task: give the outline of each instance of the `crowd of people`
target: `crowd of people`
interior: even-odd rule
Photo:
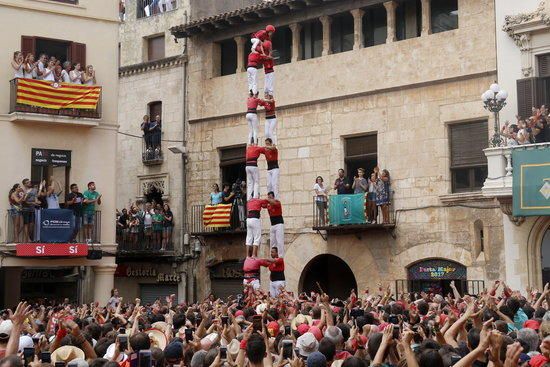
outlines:
[[[123,248],[127,250],[159,250],[163,251],[169,249],[172,243],[172,234],[174,226],[174,216],[168,203],[163,204],[153,201],[151,202],[138,202],[133,204],[127,209],[117,210],[116,215],[116,225],[117,243],[122,244]]]
[[[527,118],[516,116],[517,120],[515,124],[511,124],[507,121],[502,128],[501,134],[505,137],[506,145],[511,146],[522,145],[536,143],[541,143],[550,142],[549,110],[544,104],[539,108],[533,107],[531,116]]]
[[[373,171],[367,179],[365,168],[359,168],[352,182],[347,177],[344,169],[339,169],[337,177],[332,187],[325,186],[323,177],[318,176],[313,187],[320,225],[322,226],[326,224],[327,220],[328,197],[331,189],[335,191],[337,195],[358,194],[364,194],[366,203],[366,219],[367,223],[374,224],[378,222],[378,208],[380,208],[381,217],[381,223],[386,224],[390,223],[390,217],[389,210],[391,202],[391,194],[390,175],[388,170],[375,167]]]
[[[435,367],[497,366],[504,367],[528,366],[541,367],[550,364],[550,292],[548,284],[542,291],[527,289],[523,296],[519,291],[513,291],[503,282],[496,281],[491,288],[476,296],[462,294],[451,284],[452,293],[447,295],[420,293],[393,294],[389,288],[379,287],[374,293],[368,289],[359,295],[353,289],[346,299],[332,299],[320,289],[318,293],[302,293],[297,297],[283,289],[276,298],[251,286],[246,288],[244,294],[222,300],[211,296],[199,303],[177,303],[174,294],[149,304],[142,304],[140,300],[126,301],[114,290],[107,304],[94,303],[77,305],[66,302],[52,306],[41,300],[31,304],[22,301],[15,309],[2,310],[0,324],[0,367],[48,367],[52,366],[99,367],[165,367],[169,366],[202,367],[271,367],[357,367],[380,366]]]
[[[52,175],[48,181],[44,180],[39,183],[34,183],[28,178],[23,179],[21,183],[15,183],[9,191],[8,200],[10,205],[9,214],[13,230],[13,242],[32,242],[40,240],[35,236],[35,220],[37,211],[41,209],[69,209],[73,211],[74,227],[71,241],[76,242],[81,227],[83,226],[84,239],[88,242],[94,239],[94,230],[96,206],[101,204],[101,194],[96,191],[95,182],[89,182],[85,192],[80,194],[78,185],[74,183],[70,185],[70,192],[66,194],[64,203],[60,203],[59,198],[65,191]]]
[[[22,78],[44,80],[54,82],[59,82],[79,84],[92,85],[96,84],[96,74],[92,65],[82,65],[77,62],[73,64],[69,60],[62,62],[54,56],[49,56],[43,53],[40,54],[38,60],[35,60],[34,54],[28,52],[25,56],[21,51],[15,51],[11,62],[11,66],[14,72],[14,78]]]

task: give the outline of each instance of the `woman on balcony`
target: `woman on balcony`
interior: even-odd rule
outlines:
[[[94,70],[92,65],[88,65],[83,75],[83,84],[88,85],[95,85],[96,83],[95,70]]]
[[[222,194],[224,194],[220,191],[219,187],[220,186],[216,183],[212,185],[213,192],[210,193],[210,199],[211,205],[217,205],[221,203],[222,203]]]
[[[80,63],[75,63],[74,66],[73,70],[69,72],[70,78],[72,83],[78,84],[82,84],[82,74],[81,67]]]
[[[24,67],[24,78],[31,79],[36,79],[37,77],[37,64],[35,61],[34,54],[30,53],[28,53],[25,58]]]
[[[48,65],[44,70],[42,75],[43,79],[43,80],[55,82],[55,62],[54,60],[50,60],[48,63]]]
[[[24,65],[23,67],[24,61],[23,55],[20,51],[16,51],[13,56],[13,60],[11,61],[11,65],[15,72],[14,73],[14,78],[24,78]]]
[[[382,217],[383,219],[382,224],[389,224],[390,220],[389,219],[390,190],[390,178],[388,170],[384,169],[380,172],[375,188],[376,190],[376,203],[381,209]],[[377,172],[379,168],[375,168],[375,172]]]
[[[328,197],[327,193],[327,189],[328,188],[324,187],[323,180],[322,176],[318,176],[315,183],[313,188],[315,192],[315,201],[318,213],[319,223],[320,226],[324,226],[326,222],[326,213]]]
[[[21,185],[17,183],[13,185],[12,189],[9,192],[8,198],[10,206],[9,215],[13,223],[13,240],[15,243],[20,242],[19,235],[23,229],[22,208],[22,204],[26,199],[26,195]]]
[[[164,211],[164,217],[163,226],[164,224],[163,232],[163,236],[161,250],[162,251],[166,250],[166,248],[171,241],[172,232],[174,227],[173,214],[169,205],[165,203],[163,207]]]
[[[63,69],[61,72],[61,81],[65,83],[70,83],[71,81],[69,73],[70,73],[71,65],[70,61],[65,61],[63,64]]]

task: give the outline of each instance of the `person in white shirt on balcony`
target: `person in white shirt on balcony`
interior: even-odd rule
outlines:
[[[42,80],[43,78],[43,74],[45,70],[47,63],[47,55],[43,53],[41,54],[40,54],[38,63],[37,64],[37,79]]]
[[[44,195],[46,199],[48,209],[60,209],[59,201],[59,197],[63,191],[59,182],[55,180],[51,176],[49,185],[45,186],[45,180],[43,183],[46,188]]]
[[[23,55],[20,51],[16,51],[13,56],[13,60],[11,61],[11,65],[15,72],[14,73],[14,78],[24,78],[24,65],[23,67],[24,61]]]
[[[82,84],[82,74],[81,67],[80,63],[75,63],[74,65],[74,69],[71,71],[70,71],[69,75],[72,83],[78,84]]]
[[[70,61],[65,61],[63,64],[63,69],[61,72],[61,81],[65,83],[70,83],[71,81],[69,73],[70,73],[71,65]]]
[[[32,79],[36,79],[37,77],[37,63],[36,63],[34,58],[34,54],[30,53],[28,53],[25,58],[24,67],[24,78]]]
[[[96,84],[95,71],[92,65],[88,65],[86,68],[84,73],[83,74],[83,84],[88,85],[92,85]]]
[[[44,70],[42,76],[43,76],[43,80],[55,82],[54,68],[55,70],[55,62],[52,60],[51,59],[48,63],[47,69],[46,67]]]

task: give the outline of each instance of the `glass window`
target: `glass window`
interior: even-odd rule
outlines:
[[[363,17],[363,26],[364,46],[367,47],[383,44],[386,42],[387,36],[387,16],[386,11],[383,5],[378,5],[370,7],[364,9],[365,13]]]
[[[458,0],[441,0],[433,1],[430,2],[431,16],[431,23],[432,33],[437,33],[452,30],[458,28]]]
[[[365,178],[369,178],[374,169],[377,165],[377,134],[369,134],[360,136],[345,138],[345,163],[346,173],[350,182],[353,182],[354,176],[357,176],[357,169],[361,168],[365,169]]]
[[[229,39],[220,42],[221,64],[220,67],[222,77],[224,75],[236,74],[237,66],[237,47],[236,43],[234,39]],[[250,52],[250,46],[247,51]]]
[[[314,21],[302,24],[302,27],[300,35],[301,41],[300,40],[301,50],[301,58],[302,60],[320,57],[322,53],[323,46],[322,23],[318,20],[314,20]]]
[[[331,49],[332,53],[338,53],[352,50],[354,43],[354,21],[353,17],[351,13],[345,13],[332,16],[331,29]]]

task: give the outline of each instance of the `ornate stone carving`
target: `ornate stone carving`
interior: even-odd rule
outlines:
[[[528,51],[530,48],[530,42],[531,38],[529,34],[521,34],[519,38],[519,47],[521,51]]]
[[[531,77],[533,72],[533,68],[531,67],[524,67],[526,68],[522,68],[522,73],[525,78],[530,77]]]
[[[522,47],[525,47],[525,39],[522,39],[522,35],[515,33],[514,28],[519,25],[535,20],[541,20],[545,25],[550,25],[550,14],[547,13],[546,8],[546,0],[542,0],[536,10],[530,13],[521,13],[516,15],[510,16],[512,15],[505,16],[505,21],[503,25],[502,30],[506,32],[513,40],[519,48],[523,51]],[[529,40],[527,38],[527,43]]]
[[[169,177],[168,173],[162,173],[164,174],[148,175],[139,176],[139,184],[137,196],[142,198],[149,194],[153,189],[161,193],[163,197],[169,197],[170,193],[169,186]]]
[[[517,217],[513,216],[512,211],[512,198],[500,198],[499,201],[500,207],[503,214],[507,215],[510,221],[517,226],[519,226],[525,221],[525,217],[519,216],[521,217]]]

